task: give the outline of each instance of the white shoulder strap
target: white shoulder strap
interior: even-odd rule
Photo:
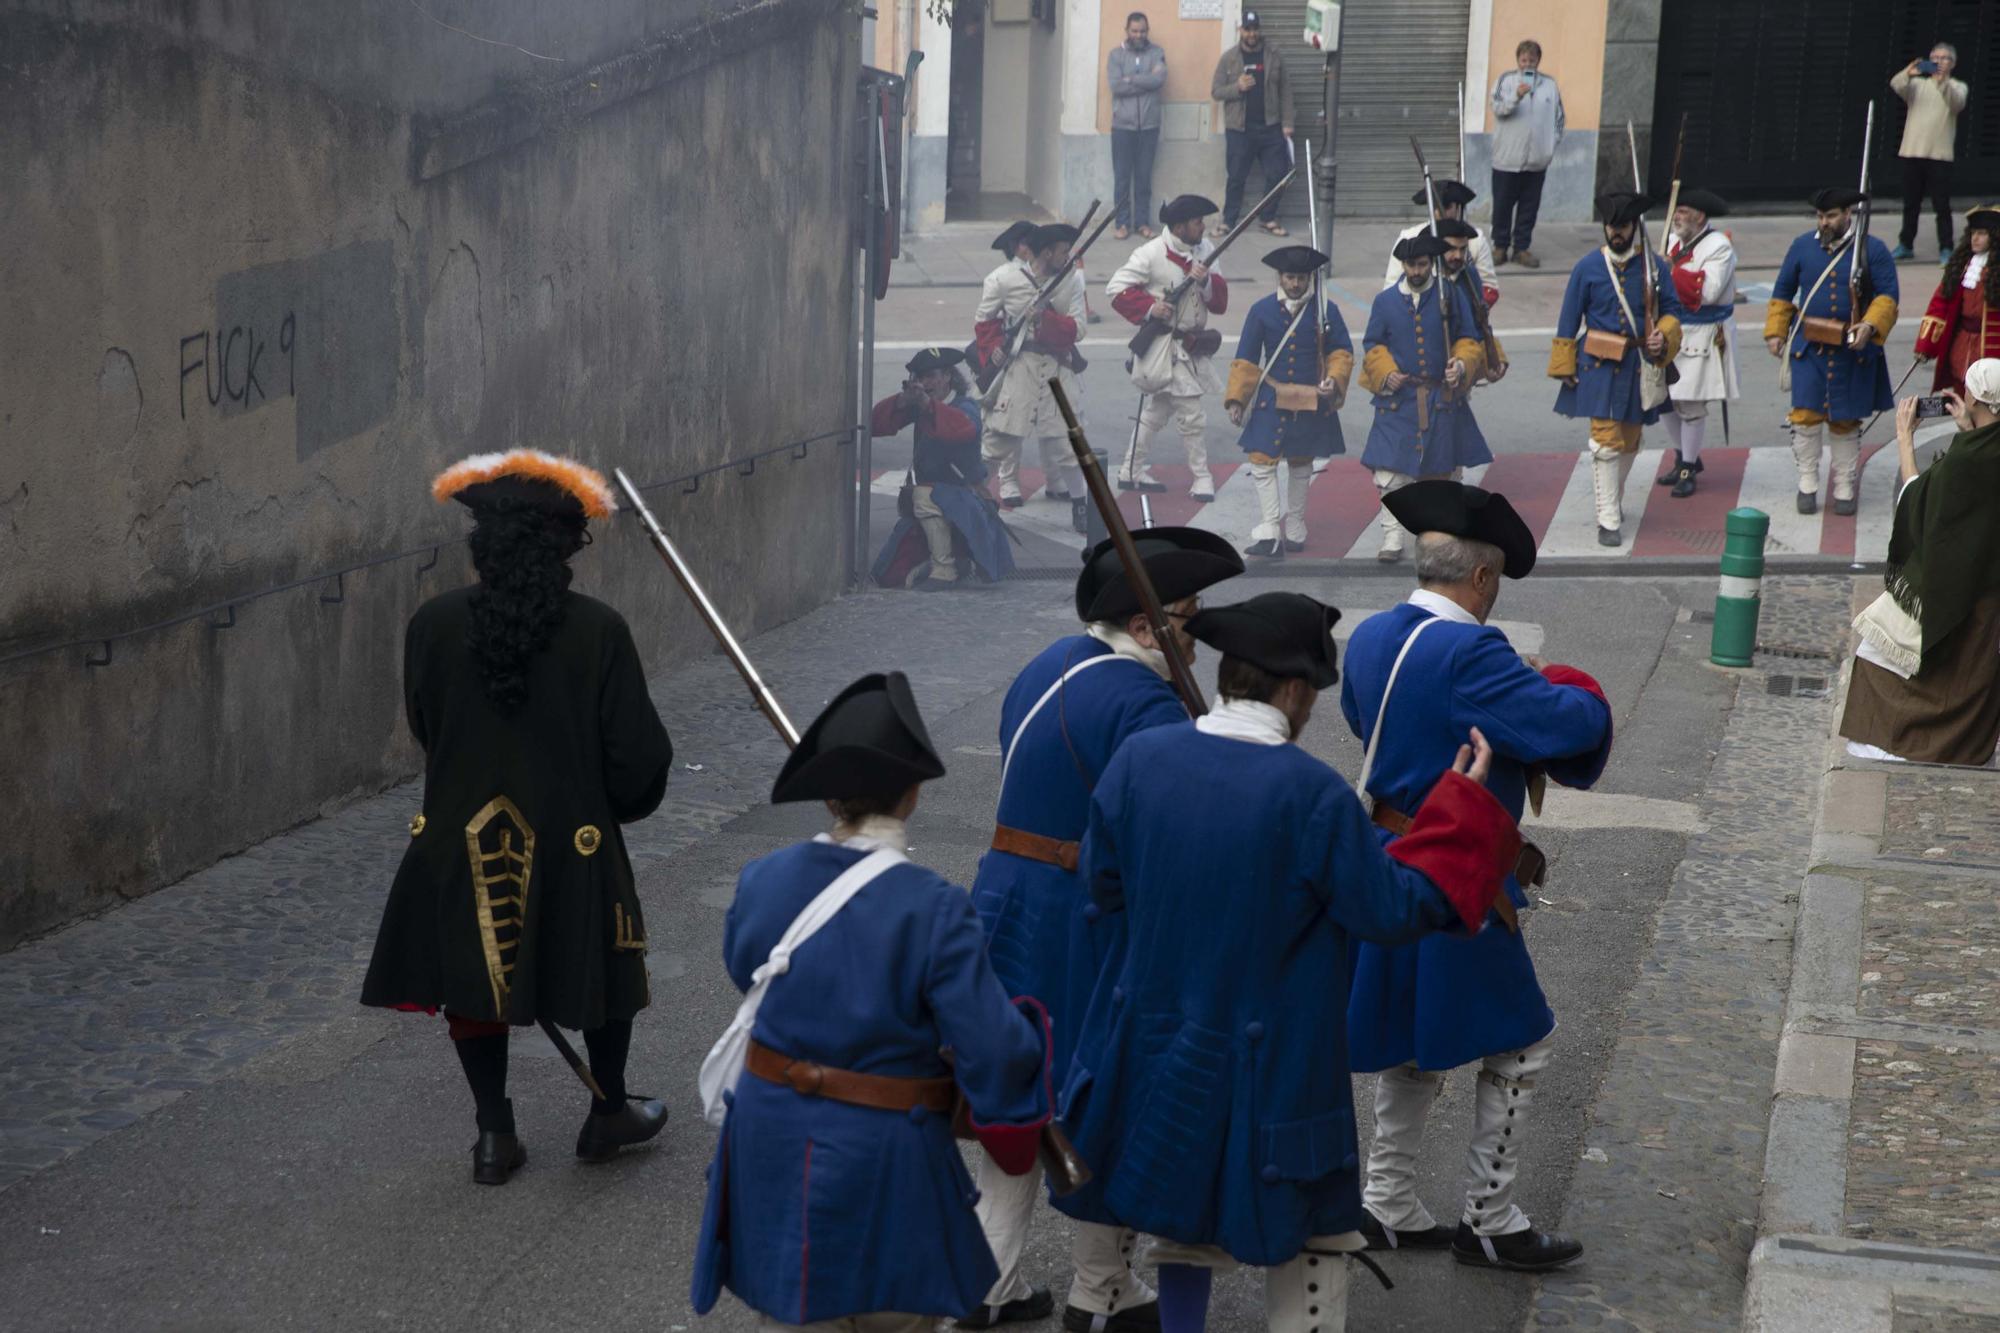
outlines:
[[[1362,767],[1356,786],[1357,793],[1366,799],[1375,756],[1378,752],[1387,708],[1401,665],[1422,632],[1440,621],[1441,617],[1433,616],[1416,625],[1404,642],[1394,662],[1382,695],[1374,725],[1365,745]]]
[[[1852,246],[1851,236],[1836,247],[1822,272],[1798,303],[1796,308],[1798,315],[1787,334],[1785,350],[1787,369],[1789,362],[1789,353],[1803,324],[1806,313],[1812,299],[1835,271],[1841,257]]]
[[[1023,718],[1008,741],[1004,758],[1001,785],[1004,792],[1007,773],[1021,737],[1028,726],[1046,703],[1059,692],[1064,684],[1072,677],[1087,669],[1109,661],[1119,660],[1120,656],[1117,652],[1106,652],[1086,659],[1070,667],[1041,695]]]
[[[792,954],[841,910],[856,894],[886,870],[907,859],[902,853],[890,848],[881,848],[861,858],[822,889],[793,920],[765,962],[752,975],[753,988],[759,983],[788,971]]]
[[[1635,317],[1623,289],[1620,275],[1612,263],[1608,249],[1601,248],[1599,252],[1603,255],[1611,283],[1612,289],[1628,324],[1633,331],[1635,337],[1639,336],[1641,325]],[[1647,251],[1641,251],[1638,257],[1643,263],[1650,264],[1652,255]]]

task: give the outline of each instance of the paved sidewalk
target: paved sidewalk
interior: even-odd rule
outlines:
[[[1900,1333],[1904,1330],[2000,1329],[2000,915],[2000,772],[1852,760],[1836,733],[1827,743],[1818,819],[1799,906],[1792,975],[1774,1081],[1759,1237],[1752,1258],[1743,1328],[1763,1333]],[[1857,609],[1880,591],[1880,581],[1856,579],[1852,602]]]

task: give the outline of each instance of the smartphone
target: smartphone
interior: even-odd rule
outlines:
[[[1927,76],[1935,74],[1939,68],[1936,62],[1928,59],[1924,59],[1916,63],[1915,69],[1917,74]]]
[[[1922,419],[1946,416],[1949,412],[1949,402],[1944,394],[1922,396],[1917,399],[1916,418]]]

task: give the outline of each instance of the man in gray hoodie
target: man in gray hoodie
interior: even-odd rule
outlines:
[[[1107,78],[1112,96],[1111,142],[1115,189],[1115,238],[1128,238],[1135,224],[1142,238],[1153,238],[1151,194],[1153,166],[1161,128],[1161,90],[1168,76],[1164,49],[1149,43],[1149,20],[1143,12],[1133,11],[1126,20],[1124,42],[1107,54]]]
[[[1493,140],[1493,218],[1491,237],[1496,265],[1512,261],[1530,269],[1541,265],[1530,249],[1546,172],[1564,132],[1564,108],[1555,80],[1539,71],[1542,49],[1538,42],[1528,38],[1517,45],[1517,68],[1503,73],[1494,86],[1490,99],[1497,120]]]

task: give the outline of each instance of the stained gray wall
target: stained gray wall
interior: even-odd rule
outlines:
[[[127,629],[377,556],[463,536],[463,512],[429,500],[428,478],[465,452],[534,444],[657,480],[845,425],[851,417],[852,250],[848,237],[857,16],[837,0],[426,0],[303,5],[274,0],[0,2],[0,334],[0,657],[76,637]],[[117,642],[108,665],[87,668],[82,647],[0,667],[0,944],[162,883],[419,766],[400,722],[400,629],[420,600],[467,578],[463,546],[447,545],[432,569],[408,559],[243,604],[227,629],[199,621]],[[653,497],[729,617],[750,629],[789,618],[839,591],[845,454],[828,445]],[[578,557],[579,585],[626,610],[651,668],[711,646],[628,519]]]

